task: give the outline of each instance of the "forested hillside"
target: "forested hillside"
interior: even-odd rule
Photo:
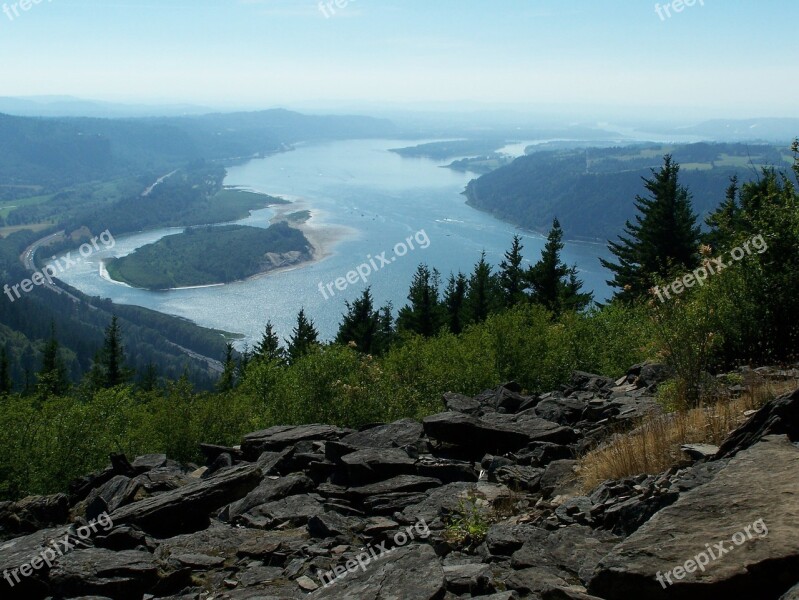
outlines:
[[[470,182],[465,193],[471,206],[491,213],[498,217],[532,230],[545,231],[554,218],[558,218],[570,236],[604,241],[615,236],[634,213],[633,199],[640,188],[642,177],[648,177],[665,152],[671,152],[676,160],[683,165],[682,180],[690,189],[696,211],[703,217],[714,209],[723,198],[723,192],[731,176],[737,175],[743,181],[756,178],[762,166],[790,167],[790,154],[787,148],[738,144],[694,144],[685,146],[640,145],[621,148],[595,148],[554,152],[538,152],[519,158],[512,163]]]

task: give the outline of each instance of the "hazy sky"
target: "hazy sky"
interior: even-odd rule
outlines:
[[[795,0],[701,0],[679,12],[662,9],[659,16],[650,0],[338,0],[326,17],[315,0],[43,0],[23,11],[16,0],[0,0],[0,95],[68,95],[121,101],[180,102],[229,107],[315,106],[374,103],[460,105],[586,106],[597,110],[646,109],[654,116],[698,111],[706,116],[795,116],[799,85],[796,49],[799,3]]]

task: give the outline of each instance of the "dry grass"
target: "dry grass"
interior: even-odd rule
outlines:
[[[580,462],[580,474],[585,492],[590,491],[604,481],[643,474],[656,474],[668,469],[685,458],[680,446],[690,443],[704,443],[718,445],[735,429],[746,420],[745,411],[758,409],[768,401],[799,386],[797,381],[767,381],[748,386],[740,397],[735,399],[718,399],[711,404],[695,409],[650,417],[643,420],[631,431],[614,435],[609,442],[585,455]]]

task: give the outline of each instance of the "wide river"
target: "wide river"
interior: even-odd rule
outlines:
[[[267,319],[271,319],[282,338],[288,336],[301,306],[311,316],[324,339],[333,337],[345,308],[344,301],[356,298],[366,286],[360,280],[326,299],[318,287],[341,277],[380,253],[391,259],[395,245],[423,230],[415,249],[369,275],[368,282],[378,305],[391,300],[396,310],[404,305],[412,275],[421,261],[439,269],[444,277],[454,270],[470,271],[483,249],[492,264],[498,264],[516,232],[523,236],[525,259],[537,261],[545,240],[539,235],[523,231],[467,206],[462,192],[473,175],[455,172],[432,160],[403,158],[387,149],[412,145],[408,140],[356,140],[302,145],[293,151],[255,160],[229,170],[225,184],[240,186],[298,201],[298,207],[312,210],[311,225],[321,233],[332,229],[342,232],[328,247],[328,256],[315,263],[229,285],[158,292],[142,290],[111,282],[101,276],[101,260],[110,256],[122,256],[179,229],[165,229],[118,237],[114,249],[98,252],[60,276],[64,281],[90,295],[106,297],[118,303],[137,305],[189,319],[200,325],[245,335],[239,346],[259,340]],[[604,280],[608,277],[597,259],[608,255],[605,245],[568,242],[563,254],[569,264],[576,263],[587,290],[592,290],[599,301],[610,294]],[[265,208],[238,222],[266,227],[275,211]]]

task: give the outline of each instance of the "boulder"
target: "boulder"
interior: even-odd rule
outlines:
[[[487,453],[500,454],[504,452],[517,450],[526,446],[531,440],[528,434],[513,428],[501,425],[495,425],[465,414],[454,412],[445,412],[425,418],[423,424],[425,433],[430,437],[440,441],[458,445],[471,450],[474,455],[480,457]]]
[[[677,501],[659,512],[601,561],[589,585],[589,592],[609,600],[644,597],[656,600],[678,597],[690,600],[705,598],[776,598],[794,584],[799,567],[799,538],[796,527],[799,501],[799,449],[785,436],[770,436],[749,449],[741,451],[712,480],[681,495]],[[699,570],[698,562],[708,563]]]
[[[790,440],[794,442],[799,441],[799,389],[789,393],[785,394],[769,402],[762,407],[745,423],[733,432],[723,443],[716,454],[716,458],[730,457],[749,447],[767,435],[787,435]]]
[[[50,570],[49,577],[52,587],[57,594],[67,598],[82,595],[95,595],[106,596],[119,600],[140,600],[145,593],[153,590],[160,579],[158,565],[153,555],[147,552],[132,550],[116,552],[105,549],[90,548],[71,552],[58,559]]]
[[[314,482],[306,476],[299,473],[295,473],[284,477],[265,477],[257,487],[248,493],[245,497],[230,504],[221,510],[219,516],[222,521],[230,521],[253,508],[260,505],[294,495],[312,491],[315,486]]]
[[[338,580],[316,592],[314,598],[321,600],[350,600],[354,599],[373,600],[385,599],[420,600],[437,600],[442,597],[445,591],[445,578],[443,569],[433,549],[427,545],[412,544],[395,550],[365,564],[365,568],[360,568],[357,562],[352,561],[352,571]]]
[[[208,479],[197,481],[174,490],[157,495],[119,508],[110,515],[113,522],[119,525],[129,523],[136,524],[145,531],[157,537],[161,537],[203,529],[208,526],[210,514],[224,505],[244,497],[261,482],[261,471],[256,465],[245,464],[221,472]]]
[[[388,424],[371,426],[362,430],[345,436],[340,439],[341,443],[357,448],[402,448],[416,445],[420,440],[423,434],[423,427],[418,421],[411,419],[404,419]]]
[[[405,450],[388,448],[367,448],[344,455],[341,459],[342,468],[341,473],[344,479],[351,484],[364,484],[382,480],[405,474],[414,474],[416,460],[409,457]]]
[[[247,460],[254,461],[265,451],[279,452],[302,441],[315,441],[336,440],[349,432],[334,426],[314,424],[315,425],[289,426],[276,426],[246,435],[241,445],[241,451]]]

